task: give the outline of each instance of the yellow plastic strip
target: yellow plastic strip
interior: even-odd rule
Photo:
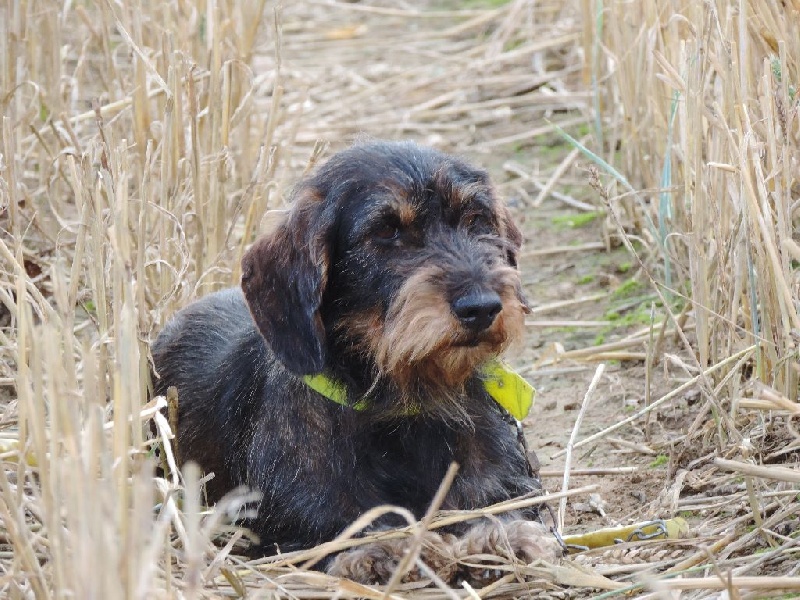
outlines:
[[[621,542],[661,539],[676,539],[689,537],[689,525],[683,518],[677,517],[672,519],[651,521],[627,526],[605,528],[584,534],[564,536],[563,541],[572,552],[577,552],[589,549],[611,546]]]
[[[484,387],[489,395],[515,418],[519,421],[523,420],[528,414],[533,404],[536,390],[521,376],[512,370],[500,361],[492,361],[483,368],[484,382]]]

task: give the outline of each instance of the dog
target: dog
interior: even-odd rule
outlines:
[[[243,257],[241,287],[210,294],[178,312],[152,345],[156,395],[177,387],[179,402],[177,444],[181,462],[194,461],[214,477],[206,485],[211,503],[241,485],[261,492],[257,515],[248,524],[261,541],[255,553],[267,554],[308,548],[332,539],[369,508],[387,504],[404,507],[418,517],[425,513],[451,462],[461,466],[442,504],[442,509],[475,509],[542,490],[504,408],[491,393],[486,379],[511,377],[515,386],[522,379],[497,365],[497,357],[522,335],[528,306],[522,292],[517,260],[523,238],[485,172],[460,159],[414,143],[378,141],[358,144],[333,156],[295,188],[290,209],[273,233],[257,241]],[[500,535],[492,524],[455,532],[472,552],[499,536],[511,543],[511,551],[528,559],[557,553],[547,541],[531,551],[531,539],[544,537],[535,507],[505,515]],[[329,571],[363,580],[384,579],[390,568],[376,559],[376,549],[359,549],[336,558]],[[373,528],[406,524],[395,516],[385,516]],[[393,559],[384,547],[377,554]]]

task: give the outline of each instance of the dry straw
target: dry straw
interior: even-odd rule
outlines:
[[[657,582],[650,576],[642,579],[659,596],[674,590],[726,590],[729,597],[743,597],[747,590],[779,590],[795,584],[787,579],[735,577],[753,573],[797,575],[797,568],[773,561],[773,571],[763,568],[778,556],[796,553],[796,541],[773,534],[781,519],[798,517],[796,499],[798,432],[785,415],[796,415],[800,393],[800,271],[797,252],[800,227],[800,190],[797,179],[800,139],[799,105],[800,5],[758,0],[691,2],[597,2],[584,2],[586,82],[591,84],[604,124],[605,146],[575,145],[597,165],[592,184],[607,203],[614,227],[638,260],[668,313],[658,338],[662,339],[668,325],[683,345],[683,358],[671,357],[697,385],[704,399],[672,460],[685,462],[665,499],[676,510],[686,477],[698,475],[713,487],[733,479],[722,474],[730,469],[745,476],[737,497],[746,518],[757,527],[753,535],[734,541],[716,529],[724,542],[706,550],[704,559],[713,565],[704,578]],[[673,399],[683,384],[638,412],[581,441],[589,444]],[[765,560],[748,555],[758,538],[777,552]],[[735,550],[741,552],[741,563],[729,571],[721,566]],[[767,496],[785,491],[789,500],[770,505]],[[712,511],[719,524],[735,530],[735,523]],[[629,241],[631,232],[648,250],[636,249]],[[649,347],[648,362],[660,358],[658,348]],[[712,461],[716,468],[701,474],[703,461]]]
[[[757,344],[756,376],[791,400],[798,400],[798,350],[800,279],[797,266],[797,225],[800,219],[797,174],[799,126],[796,87],[800,82],[797,5],[755,0],[736,2],[648,2],[640,3],[610,2],[602,10],[602,56],[594,57],[603,80],[595,86],[603,111],[624,151],[616,157],[618,167],[638,189],[653,190],[639,194],[645,214],[655,225],[650,242],[661,254],[659,278],[666,295],[690,298],[695,325],[698,363],[703,369],[752,344]],[[636,215],[637,211],[630,197],[615,204],[621,215]]]

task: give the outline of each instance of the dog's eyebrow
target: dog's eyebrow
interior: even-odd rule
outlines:
[[[395,220],[397,224],[404,228],[410,228],[417,219],[418,211],[412,202],[403,198],[399,198],[393,193],[372,198],[368,208],[363,212],[363,218],[357,219],[353,226],[350,235],[356,239],[369,235],[376,224],[390,219]]]
[[[469,183],[458,186],[453,186],[453,200],[457,200],[457,206],[464,207],[469,204],[477,204],[482,207],[492,210],[494,209],[492,198],[489,188],[485,185],[481,183]]]
[[[373,214],[380,215],[395,214],[403,226],[410,226],[417,217],[417,209],[414,205],[409,196],[409,190],[394,181],[390,180],[379,183],[377,187],[377,193],[375,199],[374,211],[369,211]]]
[[[407,227],[413,224],[417,216],[417,209],[410,201],[393,196],[379,201],[375,204],[369,212],[370,216],[374,218],[388,217],[391,216],[396,217],[401,225]]]
[[[431,191],[441,196],[446,208],[458,211],[468,209],[471,204],[476,204],[480,207],[494,212],[495,208],[490,185],[483,181],[474,179],[465,181],[458,181],[458,174],[442,166],[435,174],[431,183],[433,189]]]
[[[457,222],[469,215],[482,215],[491,222],[496,223],[497,219],[496,210],[496,202],[490,190],[487,186],[477,183],[469,183],[460,185],[452,185],[441,192],[445,218],[449,221]]]

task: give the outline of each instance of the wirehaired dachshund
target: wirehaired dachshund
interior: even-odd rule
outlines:
[[[356,145],[333,156],[295,188],[291,208],[273,233],[256,241],[243,258],[241,288],[211,294],[181,310],[163,330],[152,347],[157,395],[174,385],[179,399],[177,442],[181,461],[194,461],[213,476],[206,488],[212,503],[240,485],[261,492],[256,516],[247,524],[261,540],[255,551],[264,554],[304,549],[332,539],[364,512],[379,505],[400,505],[419,517],[425,513],[451,462],[461,466],[441,508],[474,509],[542,490],[504,407],[490,391],[486,381],[499,355],[523,334],[526,305],[516,264],[522,237],[485,173],[460,159],[410,142],[369,142]],[[507,514],[500,523],[480,523],[448,535],[447,541],[475,551],[501,538],[523,559],[557,556],[558,550],[532,508]],[[392,552],[366,546],[338,555],[327,567],[330,572],[368,581],[384,580],[391,571]],[[373,527],[402,524],[387,516]],[[431,532],[426,548],[446,539]]]

